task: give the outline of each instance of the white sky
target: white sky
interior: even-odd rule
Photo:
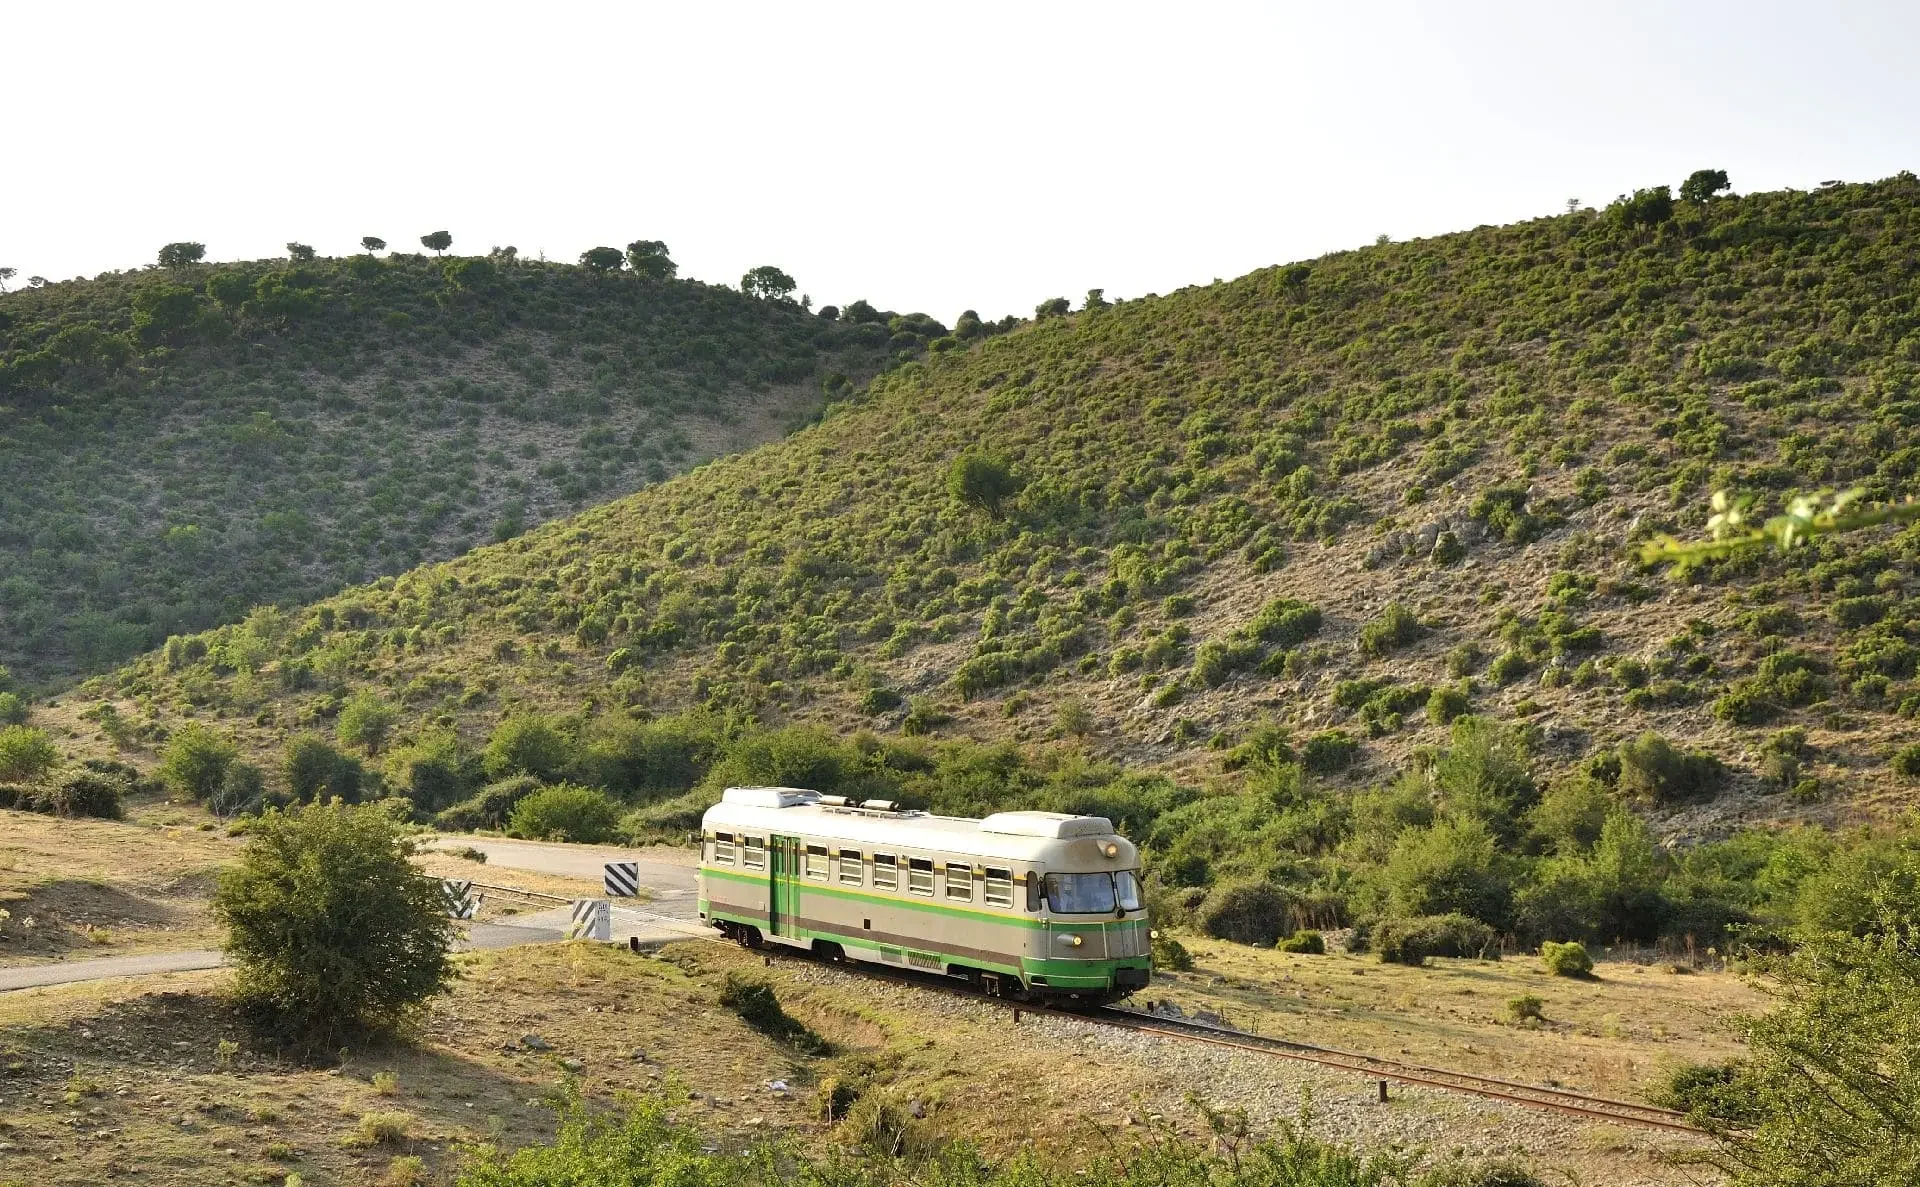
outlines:
[[[1365,243],[1384,232],[1401,239],[1555,212],[1573,195],[1597,205],[1634,186],[1677,182],[1695,167],[1727,168],[1738,192],[1881,177],[1920,165],[1920,3],[1521,3],[1083,4],[949,0],[934,4],[513,3],[0,3],[0,70],[6,129],[0,196],[0,263],[56,279],[149,263],[163,241],[201,239],[214,260],[279,255],[290,238],[342,255],[369,233],[416,251],[418,235],[445,227],[461,253],[506,244],[570,261],[588,246],[663,238],[686,276],[730,284],[762,262],[783,266],[820,305],[865,297],[884,308],[998,316],[1054,295],[1138,296]]]

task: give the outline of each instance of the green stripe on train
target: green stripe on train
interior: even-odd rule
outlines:
[[[795,927],[777,938],[821,939],[877,952],[890,949],[901,952],[903,960],[909,951],[972,968],[1024,977],[1043,976],[1049,985],[1058,988],[1106,988],[1112,984],[1116,971],[1122,968],[1150,968],[1146,956],[1082,960],[1023,958],[1019,966],[969,957],[955,958],[933,947],[914,947],[882,943],[856,933],[845,933]],[[710,917],[759,928],[763,921],[715,910]]]
[[[1048,922],[1024,915],[1006,915],[977,908],[950,907],[940,903],[909,895],[881,893],[806,882],[794,878],[787,886],[803,895],[820,895],[852,901],[877,902],[935,914],[1018,927],[1041,929],[1048,926]],[[1054,919],[1050,925],[1056,930],[1093,930],[1126,927],[1148,927],[1146,919],[1077,921]],[[759,887],[767,885],[770,877],[765,874],[744,874],[702,867],[699,872],[703,875]]]

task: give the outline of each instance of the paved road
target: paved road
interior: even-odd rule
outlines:
[[[652,893],[649,901],[629,907],[615,903],[611,911],[612,940],[654,943],[690,938],[713,938],[716,934],[698,920],[694,866],[642,856],[647,851],[479,838],[457,837],[437,839],[430,847],[446,849],[475,848],[488,852],[488,867],[523,870],[600,881],[604,862],[615,860],[639,861],[642,886]],[[219,951],[193,950],[0,968],[0,992],[74,982],[216,968],[226,962]],[[477,922],[470,926],[460,949],[487,949],[563,940],[571,917],[571,907],[565,906],[513,916],[513,923]],[[511,877],[501,877],[500,884],[511,884]]]
[[[211,950],[189,950],[153,954],[57,962],[0,969],[0,991],[6,991],[83,981],[215,968],[225,963],[223,953]]]

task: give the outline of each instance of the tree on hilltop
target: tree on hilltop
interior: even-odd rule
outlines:
[[[581,266],[604,273],[619,271],[625,258],[620,250],[609,246],[598,246],[589,249],[580,255],[579,262]]]
[[[290,259],[294,262],[309,262],[315,259],[316,251],[312,246],[298,242],[288,242],[285,246]]]
[[[1651,227],[1670,221],[1673,217],[1674,205],[1670,189],[1663,185],[1634,191],[1631,196],[1623,195],[1609,208],[1622,225],[1629,227],[1640,225]]]
[[[1679,192],[1681,200],[1696,204],[1706,204],[1717,194],[1730,189],[1730,182],[1726,171],[1717,169],[1702,169],[1694,172],[1682,183]]]
[[[780,269],[770,265],[762,265],[751,270],[742,277],[741,290],[748,295],[764,299],[782,299],[790,296],[797,286],[793,278]]]
[[[0,267],[0,292],[7,292],[6,282],[14,278],[17,274],[17,269],[10,266]]]
[[[197,242],[184,241],[166,244],[158,251],[158,265],[165,268],[177,268],[199,262],[205,257],[205,245]]]
[[[385,250],[387,246],[386,240],[373,236],[367,236],[360,240],[362,247],[370,254]]]
[[[635,274],[653,279],[673,279],[677,273],[677,264],[669,258],[669,248],[664,242],[640,240],[630,243],[627,247],[626,257],[630,267]]]
[[[422,236],[420,240],[421,244],[439,255],[451,246],[452,240],[450,233],[444,230],[440,230]]]
[[[1036,320],[1064,316],[1069,312],[1071,305],[1069,299],[1064,297],[1055,297],[1042,302],[1036,306],[1035,313]]]

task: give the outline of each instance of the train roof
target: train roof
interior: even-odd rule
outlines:
[[[1133,846],[1118,836],[1108,818],[1033,811],[999,812],[982,819],[942,816],[916,811],[901,811],[888,801],[854,801],[797,788],[729,788],[704,817],[704,830],[756,830],[803,835],[813,839],[842,840],[865,847],[888,846],[1019,860],[1043,861],[1064,851],[1074,841],[1086,838],[1114,838],[1131,859]]]

